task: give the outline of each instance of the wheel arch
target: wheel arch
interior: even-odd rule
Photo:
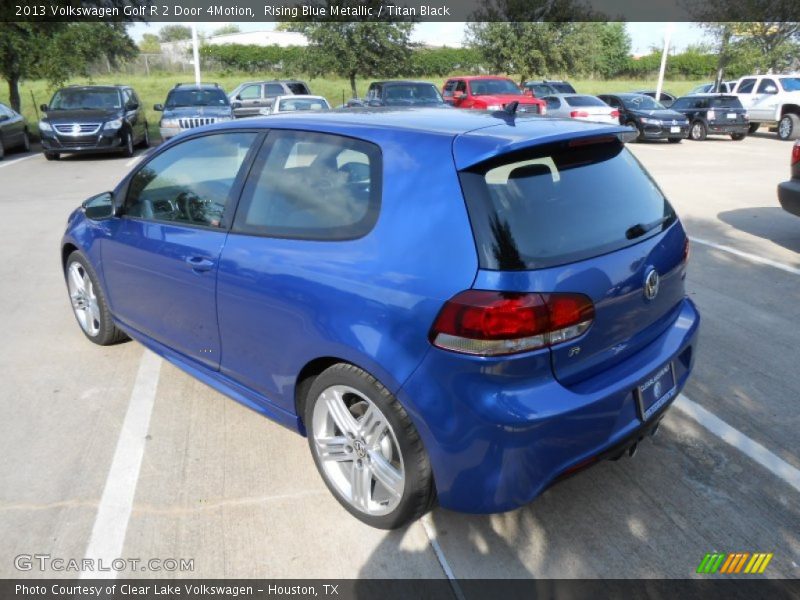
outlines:
[[[61,252],[61,257],[62,271],[66,271],[66,265],[68,257],[74,252],[78,250],[78,247],[70,242],[67,242],[62,245]]]
[[[787,114],[795,114],[800,116],[800,105],[796,104],[783,104],[780,111],[781,118]]]

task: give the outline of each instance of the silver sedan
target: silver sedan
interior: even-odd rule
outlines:
[[[323,96],[307,95],[288,95],[276,97],[271,106],[261,109],[260,114],[265,115],[275,114],[300,111],[323,111],[331,108],[327,100]]]
[[[560,117],[612,124],[619,124],[619,111],[613,108],[595,96],[580,94],[554,94],[542,98],[547,104],[547,116],[552,117]]]

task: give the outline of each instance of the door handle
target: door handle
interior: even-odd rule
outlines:
[[[215,261],[202,256],[191,256],[186,258],[186,262],[194,271],[199,273],[208,271],[212,269],[215,265]]]

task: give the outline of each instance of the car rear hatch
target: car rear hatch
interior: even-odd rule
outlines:
[[[583,297],[594,307],[590,325],[553,335],[544,345],[549,346],[553,372],[559,381],[569,386],[596,375],[655,340],[676,319],[684,293],[685,262],[688,249],[686,235],[674,212],[656,183],[616,137],[621,129],[598,126],[595,132],[585,126],[559,136],[519,137],[503,147],[494,139],[493,150],[479,151],[480,138],[493,138],[491,128],[461,136],[454,142],[454,152],[478,250],[481,267],[473,287],[507,294],[538,295],[550,304],[551,319],[556,322],[552,299]]]
[[[745,124],[747,120],[746,112],[737,96],[718,96],[710,99],[707,115],[707,119],[717,125],[728,125]]]

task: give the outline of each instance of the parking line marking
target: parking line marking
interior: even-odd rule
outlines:
[[[113,560],[121,556],[136,489],[159,378],[162,360],[146,349],[142,357],[103,492],[98,508],[89,542],[85,554],[86,558],[101,560],[107,569]],[[112,570],[106,571],[82,571],[81,578],[94,578],[115,579],[118,571]]]
[[[765,447],[736,429],[684,395],[680,394],[674,404],[679,409],[717,437],[740,451],[800,492],[800,470],[794,467],[770,451]]]
[[[430,514],[425,514],[421,519],[421,523],[431,546],[438,561],[442,569],[449,581],[454,594],[458,600],[465,600],[463,593],[441,547],[438,543],[435,527],[431,519]]]
[[[706,240],[690,236],[689,238],[692,242],[711,247],[722,251],[727,252],[754,262],[764,264],[796,275],[800,275],[800,268],[795,267],[773,260],[761,257],[757,255],[742,251],[729,246],[719,244]]]
[[[8,167],[23,161],[39,156],[39,153],[35,153],[30,155],[19,158],[9,161],[4,161],[0,163],[0,168]]]

